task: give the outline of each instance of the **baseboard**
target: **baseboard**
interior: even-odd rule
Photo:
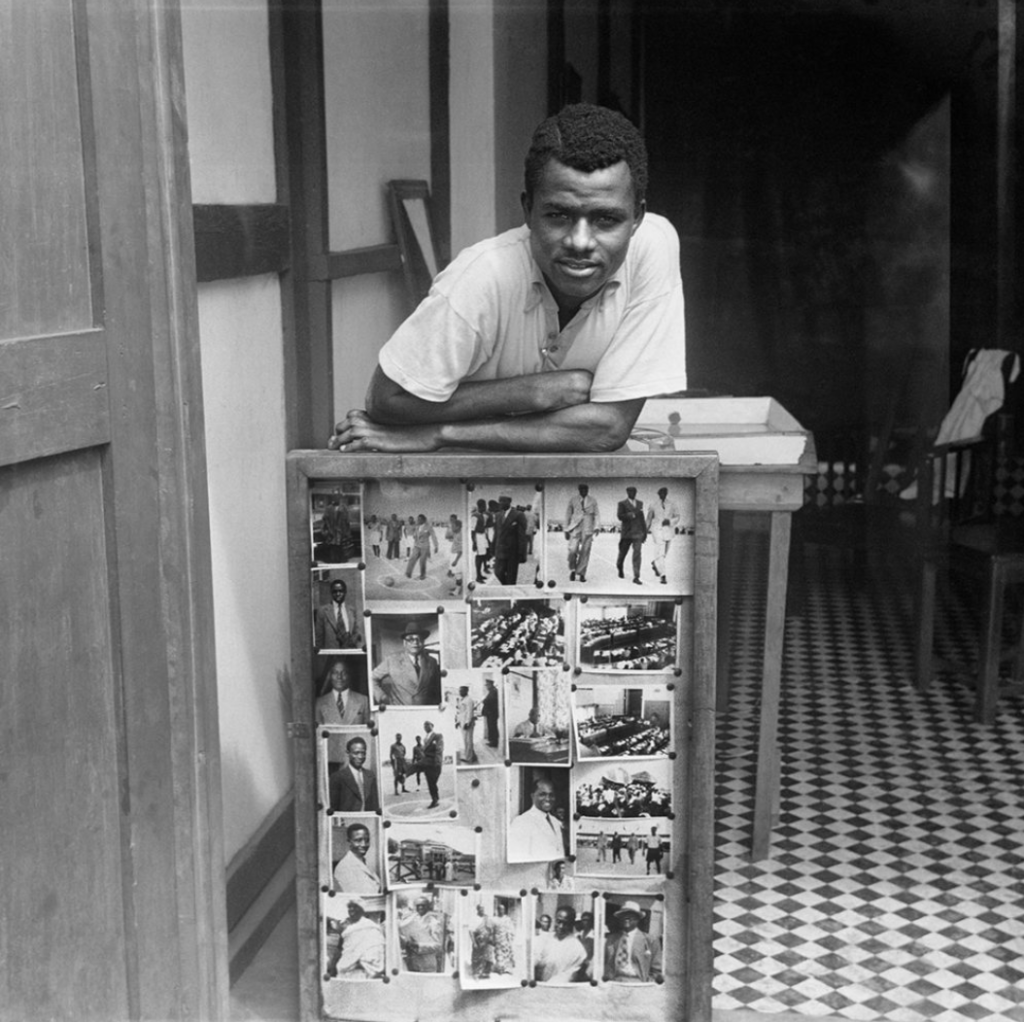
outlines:
[[[273,809],[247,844],[233,858],[226,871],[226,885],[230,980],[233,984],[250,962],[294,899],[295,860],[294,797],[290,791]]]

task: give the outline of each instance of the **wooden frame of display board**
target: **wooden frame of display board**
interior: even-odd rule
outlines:
[[[715,454],[511,455],[459,454],[391,455],[296,451],[287,457],[301,1018],[386,1022],[441,1019],[615,1020],[709,1022],[711,1014],[718,459]]]

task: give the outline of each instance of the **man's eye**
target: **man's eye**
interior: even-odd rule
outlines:
[[[558,221],[563,221],[567,219],[567,215],[565,213],[556,211],[550,211],[545,215],[547,220]]]

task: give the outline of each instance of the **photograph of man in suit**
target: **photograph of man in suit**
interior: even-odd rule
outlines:
[[[357,626],[356,616],[346,603],[347,585],[342,579],[334,579],[330,586],[331,601],[316,608],[314,617],[315,645],[319,650],[342,649],[361,649],[363,644],[362,635]]]
[[[335,811],[344,813],[375,812],[381,807],[377,784],[377,779],[373,771],[365,765],[368,749],[366,740],[358,735],[349,739],[346,745],[347,762],[333,773],[329,780],[330,807]]]
[[[402,649],[387,655],[371,674],[374,687],[374,699],[379,705],[420,706],[441,703],[441,676],[438,661],[424,648],[429,631],[414,621],[408,621],[401,634]]]
[[[362,822],[350,824],[345,830],[347,849],[336,865],[333,873],[334,891],[358,894],[382,894],[382,885],[380,877],[367,860],[371,847],[371,836],[369,827]]]
[[[499,510],[495,517],[494,571],[497,581],[503,585],[517,585],[519,566],[527,561],[526,517],[523,511],[513,506],[510,494],[504,493],[499,496]]]
[[[444,760],[444,740],[442,735],[434,729],[432,721],[427,721],[423,724],[426,737],[423,743],[423,772],[426,779],[431,799],[428,809],[436,808],[439,804],[439,781]]]
[[[324,683],[329,689],[315,701],[315,717],[318,725],[367,725],[370,720],[370,707],[368,697],[352,688],[353,669],[343,657],[331,657],[328,662]],[[328,739],[328,758],[329,770],[333,773],[344,759],[344,746],[346,738],[343,734],[331,734]]]
[[[554,783],[542,773],[534,777],[530,791],[531,807],[510,821],[508,832],[508,861],[513,862],[546,861],[563,858],[566,852],[564,844],[562,821],[555,814],[556,792]]]
[[[604,978],[606,982],[643,983],[657,982],[661,978],[662,962],[661,942],[638,928],[643,916],[643,911],[637,901],[627,901],[613,915],[618,932],[609,934],[605,946],[605,959]]]
[[[627,499],[618,502],[617,514],[620,524],[620,535],[616,565],[619,577],[624,578],[624,563],[626,557],[632,547],[633,583],[641,584],[640,574],[642,558],[642,546],[647,536],[647,529],[643,507],[643,501],[636,499],[636,487],[626,487]]]
[[[595,533],[598,526],[599,507],[596,500],[590,493],[588,484],[581,482],[578,486],[578,494],[571,497],[568,503],[565,520],[564,531],[568,545],[568,564],[570,572],[570,581],[585,582]]]

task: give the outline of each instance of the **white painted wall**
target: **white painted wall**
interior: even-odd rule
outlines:
[[[394,241],[387,203],[386,182],[402,178],[430,180],[428,0],[325,0],[323,22],[330,243],[334,252]],[[334,393],[336,420],[349,409],[363,406],[363,397],[379,349],[406,315],[402,276],[398,273],[384,273],[338,281],[333,285]]]
[[[290,716],[284,681],[290,658],[285,516],[283,347],[279,279],[276,275],[200,285],[198,297],[208,472],[223,792],[225,853],[228,861],[244,846],[292,786],[291,750],[284,726]],[[195,203],[251,203],[276,201],[266,0],[182,0],[183,47],[193,195]]]
[[[276,200],[268,34],[267,0],[180,0],[185,71],[193,203],[199,204],[272,203]]]

